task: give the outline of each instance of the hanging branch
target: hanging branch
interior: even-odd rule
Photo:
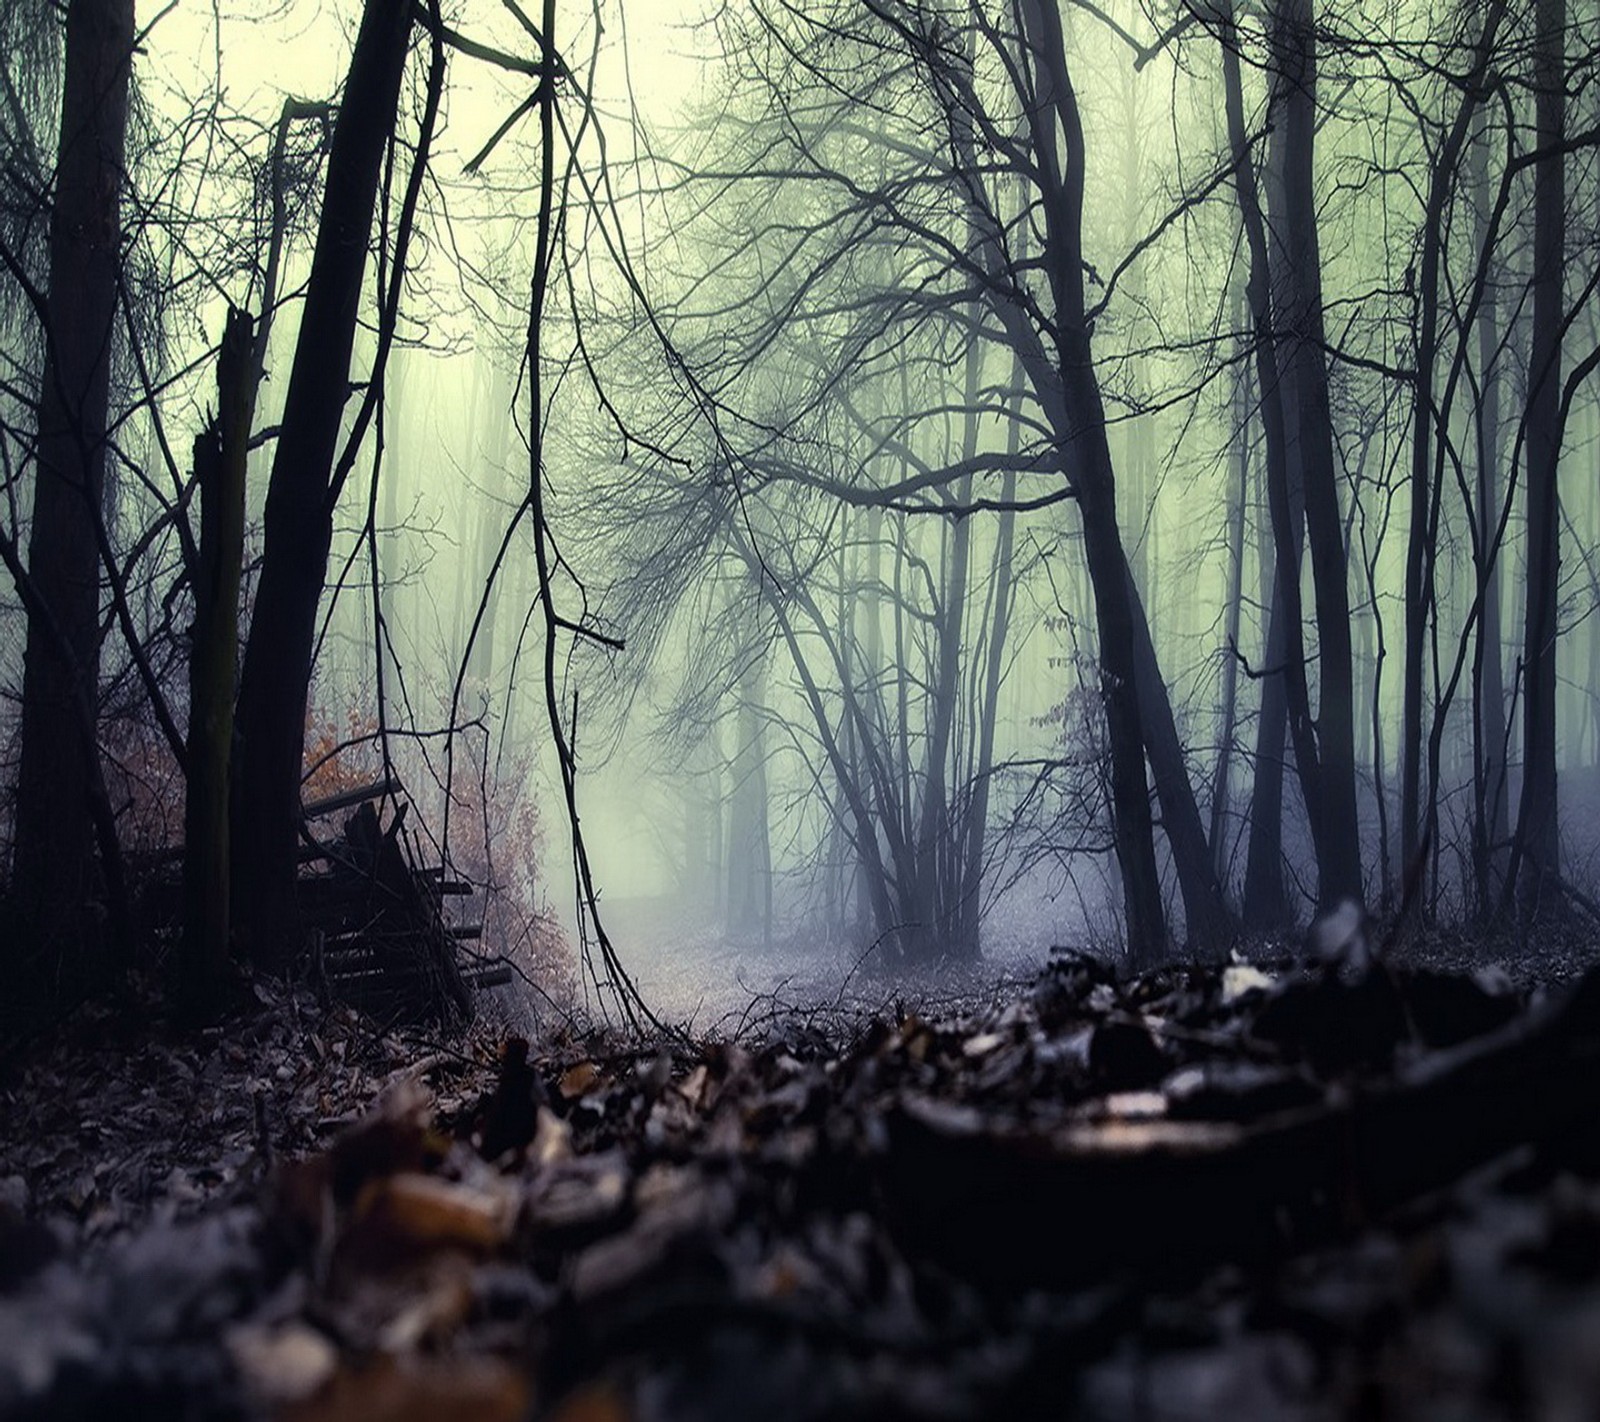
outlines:
[[[382,606],[382,585],[377,534],[377,497],[383,462],[387,359],[397,324],[406,254],[443,92],[446,64],[438,0],[429,0],[428,11],[432,43],[425,103],[416,153],[402,205],[394,252],[394,270],[381,311],[379,349],[368,401],[363,405],[350,446],[352,460],[363,417],[370,420],[375,407],[377,418],[371,474],[363,536],[369,561],[373,626],[373,645],[379,743],[385,780],[395,780],[390,742],[385,657],[388,628]],[[385,290],[383,265],[384,247],[379,243],[379,290]],[[447,797],[444,808],[447,837],[450,805]],[[389,184],[383,186],[384,208],[386,216]],[[393,162],[394,147],[391,143],[390,157]]]
[[[358,558],[366,550],[371,571],[379,735],[385,779],[393,779],[387,713],[387,689],[383,665],[388,629],[382,611],[376,536],[376,500],[384,450],[381,413],[386,389],[387,363],[397,328],[407,257],[442,100],[446,66],[444,42],[436,24],[429,26],[432,42],[427,84],[416,148],[395,230],[391,271],[386,271],[388,248],[380,233],[376,285],[379,293],[378,346],[372,370],[346,444],[335,465],[327,496],[330,509],[337,503],[375,414],[379,416],[365,520],[361,532],[331,586],[332,591],[313,651],[313,664],[319,659],[341,593]],[[387,174],[380,190],[381,220],[386,225],[389,179]],[[387,159],[392,173],[396,142],[391,138]],[[269,265],[268,297],[276,255]],[[287,106],[279,133],[290,115]],[[264,359],[264,347],[258,347],[258,360]],[[438,0],[429,0],[436,13]]]
[[[630,1029],[639,1033],[646,1024],[660,1032],[667,1031],[646,1003],[619,958],[601,919],[591,866],[577,808],[576,777],[576,701],[573,708],[573,731],[569,737],[561,706],[556,658],[558,636],[563,632],[590,635],[557,613],[553,589],[553,566],[560,562],[548,521],[543,465],[544,431],[544,394],[541,354],[544,313],[550,284],[557,201],[554,170],[555,78],[558,71],[554,39],[555,0],[544,0],[542,34],[543,72],[538,89],[540,141],[539,205],[525,353],[530,403],[529,444],[529,488],[523,504],[533,524],[539,603],[545,631],[543,666],[546,710],[559,761],[563,793],[571,832],[579,898],[578,911],[580,944],[585,966],[599,991],[602,985],[591,958],[585,924],[592,926],[611,993]],[[570,150],[567,181],[576,163],[576,146]]]
[[[380,307],[378,346],[373,369],[344,450],[336,464],[327,495],[329,508],[335,506],[358,454],[359,448],[375,411],[395,333],[406,270],[406,261],[442,98],[446,64],[445,49],[437,28],[432,28],[432,49],[425,102],[415,153],[396,228],[392,273]]]

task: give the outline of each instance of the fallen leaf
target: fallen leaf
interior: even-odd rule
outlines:
[[[1222,1002],[1229,1007],[1235,1004],[1251,993],[1269,991],[1274,985],[1274,978],[1254,966],[1247,964],[1231,964],[1224,969],[1222,976]]]
[[[312,1397],[289,1406],[280,1415],[282,1422],[432,1422],[445,1418],[470,1418],[474,1422],[519,1422],[530,1409],[531,1391],[527,1379],[510,1365],[496,1358],[398,1359],[383,1357],[365,1365],[342,1367],[333,1379]]]
[[[582,1061],[567,1069],[558,1081],[558,1090],[564,1099],[573,1100],[589,1093],[599,1083],[599,1073],[592,1061]]]
[[[535,1223],[548,1228],[563,1229],[596,1224],[617,1214],[627,1200],[629,1172],[619,1153],[605,1156],[580,1157],[555,1167],[530,1191],[529,1212]]]
[[[573,1154],[571,1141],[572,1131],[567,1122],[558,1117],[546,1107],[541,1106],[537,1113],[535,1135],[529,1157],[535,1166],[545,1168],[571,1158]]]
[[[583,1385],[565,1397],[549,1416],[549,1422],[630,1422],[634,1415],[632,1407],[626,1402],[613,1384],[602,1382]]]
[[[226,1336],[226,1348],[243,1381],[259,1402],[268,1407],[282,1406],[307,1399],[333,1377],[338,1365],[338,1353],[332,1342],[321,1332],[301,1322],[293,1321],[276,1326],[247,1323],[231,1328]]]
[[[420,1249],[456,1247],[488,1253],[508,1237],[516,1212],[512,1198],[414,1172],[404,1172],[369,1182],[358,1199],[354,1217],[362,1229]]]
[[[472,1307],[473,1293],[470,1275],[457,1255],[451,1267],[433,1270],[426,1286],[417,1296],[407,1301],[379,1332],[378,1343],[384,1351],[397,1354],[411,1352],[424,1342],[437,1342],[454,1335],[465,1321]],[[442,1263],[452,1262],[448,1256]]]

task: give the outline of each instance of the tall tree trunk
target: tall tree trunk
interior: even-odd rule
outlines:
[[[1250,820],[1241,914],[1245,925],[1258,932],[1282,927],[1291,917],[1283,874],[1283,815],[1288,723],[1285,677],[1280,670],[1271,670],[1261,681],[1249,816]],[[1284,608],[1275,576],[1268,608],[1268,628],[1263,650],[1263,665],[1269,669],[1281,668],[1285,657]]]
[[[1293,728],[1297,768],[1315,831],[1316,754],[1310,734],[1303,645],[1300,574],[1304,524],[1298,443],[1289,415],[1295,374],[1280,357],[1273,311],[1273,264],[1258,184],[1245,129],[1237,41],[1231,7],[1222,11],[1221,45],[1226,116],[1243,228],[1249,251],[1246,290],[1255,338],[1255,359],[1265,453],[1265,476],[1271,525],[1272,573],[1261,707],[1259,719],[1244,899],[1245,923],[1263,929],[1280,926],[1289,914],[1282,876],[1283,761],[1289,730]],[[1285,139],[1274,137],[1272,155],[1276,167],[1283,167]]]
[[[1147,413],[1134,413],[1143,397],[1145,357],[1135,352],[1122,357],[1121,373],[1130,406],[1119,422],[1116,448],[1120,505],[1124,511],[1121,525],[1129,531],[1127,541],[1130,572],[1149,621],[1156,606],[1156,579],[1159,568],[1153,418]],[[1147,215],[1151,185],[1144,170],[1144,133],[1148,126],[1139,101],[1143,70],[1133,65],[1117,66],[1119,141],[1120,244],[1131,252],[1149,231]],[[1129,309],[1138,311],[1146,301],[1146,264],[1136,261],[1123,273],[1122,292]],[[1130,0],[1120,7],[1123,23],[1138,27],[1142,0]]]
[[[242,672],[237,721],[240,755],[234,810],[237,893],[253,956],[269,964],[284,962],[297,949],[296,854],[305,713],[317,616],[332,538],[331,468],[349,388],[350,365],[382,155],[394,127],[413,11],[406,0],[367,0],[332,141],[321,220],[265,509],[263,562]]]
[[[229,784],[238,662],[238,621],[245,525],[246,466],[255,390],[251,319],[246,311],[230,308],[218,356],[218,409],[214,424],[195,441],[195,474],[201,494],[200,562],[195,590],[195,618],[190,664],[190,712],[188,732],[184,856],[186,992],[195,1015],[207,1018],[219,1007],[231,950]]]
[[[1275,29],[1277,58],[1284,86],[1285,224],[1288,253],[1288,302],[1282,316],[1290,338],[1286,356],[1294,370],[1295,418],[1298,433],[1309,554],[1316,605],[1319,686],[1315,739],[1317,764],[1308,765],[1297,741],[1296,757],[1317,843],[1320,903],[1326,908],[1344,898],[1361,898],[1363,890],[1355,784],[1353,687],[1346,549],[1334,457],[1327,378],[1314,163],[1317,60],[1312,0],[1280,0]],[[1308,777],[1315,778],[1315,794],[1310,793]]]
[[[1479,917],[1492,913],[1506,869],[1506,842],[1509,835],[1506,777],[1506,687],[1502,678],[1502,646],[1499,560],[1495,556],[1490,534],[1499,516],[1499,461],[1501,457],[1498,288],[1491,277],[1484,285],[1477,320],[1478,364],[1477,471],[1478,579],[1484,590],[1472,656],[1472,856]],[[1479,254],[1490,237],[1490,124],[1484,117],[1467,156],[1474,217],[1474,245]]]
[[[921,956],[975,956],[977,944],[957,941],[953,931],[960,919],[956,887],[942,871],[949,863],[951,824],[949,797],[949,765],[959,689],[970,555],[971,518],[959,516],[945,531],[946,554],[937,624],[922,798],[915,839],[916,877],[920,931],[916,936]],[[972,341],[967,347],[960,456],[964,464],[976,455],[978,443],[978,407],[982,354],[980,344]],[[971,503],[972,478],[970,473],[957,482],[956,499],[959,506]]]
[[[1228,507],[1227,550],[1228,561],[1224,616],[1226,654],[1221,670],[1222,680],[1217,752],[1211,796],[1209,833],[1213,870],[1220,883],[1225,883],[1228,872],[1228,822],[1230,806],[1230,779],[1237,719],[1238,660],[1236,653],[1241,626],[1246,508],[1250,471],[1250,387],[1247,367],[1242,362],[1235,373],[1231,418],[1234,480]],[[1247,297],[1241,285],[1237,295],[1237,324],[1242,330],[1248,315]]]
[[[1236,928],[1216,871],[1185,760],[1169,695],[1152,640],[1148,618],[1130,570],[1127,581],[1136,683],[1143,739],[1161,815],[1161,826],[1171,852],[1184,907],[1186,939],[1195,951],[1214,952],[1226,947]]]
[[[1084,145],[1081,118],[1066,59],[1061,12],[1054,0],[1029,0],[1020,9],[1031,66],[1018,74],[1027,144],[1038,159],[1027,175],[1038,186],[1046,236],[1042,262],[1057,314],[1050,353],[1024,304],[1006,297],[991,303],[1054,429],[1065,476],[1078,502],[1084,537],[1084,566],[1095,609],[1111,761],[1113,835],[1134,952],[1154,956],[1167,939],[1154,853],[1153,828],[1143,762],[1147,747],[1191,927],[1202,942],[1231,925],[1214,871],[1143,608],[1131,586],[1128,560],[1116,514],[1116,484],[1100,387],[1092,362],[1083,291],[1082,225]],[[986,209],[975,233],[977,254],[1003,293],[1017,281],[1016,252]],[[958,113],[978,111],[977,97],[952,72],[949,104],[957,154],[971,154]]]
[[[865,713],[862,718],[846,716],[846,750],[850,776],[858,784],[866,772],[869,728],[877,732],[879,743],[889,745],[888,727],[890,723],[883,697],[883,610],[882,606],[883,510],[875,505],[867,511],[865,594],[858,600],[866,629],[864,639],[851,626],[860,657],[859,689],[855,694]],[[856,920],[858,935],[864,938],[875,919],[874,898],[869,876],[880,871],[881,863],[875,840],[870,855],[864,852],[864,835],[859,831],[852,839],[855,853],[855,881],[857,889]]]
[[[860,522],[859,510],[843,507],[838,514],[840,535],[837,551],[837,593],[835,607],[835,633],[841,654],[841,702],[853,697],[857,654],[854,631],[855,603],[854,566],[859,556],[852,529]],[[849,897],[854,863],[851,856],[845,818],[849,810],[842,791],[836,789],[829,806],[830,818],[822,865],[826,924],[842,943],[848,940],[846,907]],[[842,713],[846,755],[851,758],[852,717]]]
[[[1033,51],[1038,110],[1030,115],[1048,238],[1045,261],[1055,302],[1057,356],[1065,430],[1061,431],[1063,463],[1076,493],[1082,524],[1087,569],[1094,591],[1101,687],[1110,747],[1113,837],[1122,886],[1129,952],[1134,963],[1151,963],[1166,950],[1166,923],[1155,856],[1134,653],[1135,627],[1127,560],[1117,520],[1114,471],[1108,443],[1104,407],[1092,359],[1084,299],[1082,230],[1085,154],[1081,116],[1067,65],[1060,15],[1054,0],[1024,0],[1023,9]]]
[[[766,669],[764,650],[758,645],[759,631],[754,618],[758,603],[751,610],[747,645],[742,649],[727,833],[727,925],[729,932],[744,938],[762,930],[764,941],[770,942],[770,862],[769,811],[764,730]]]
[[[98,778],[93,732],[98,701],[99,634],[99,531],[106,448],[110,357],[114,340],[120,255],[120,208],[134,23],[133,0],[70,0],[66,12],[66,54],[55,197],[50,226],[50,280],[45,316],[46,357],[39,403],[39,434],[28,564],[31,583],[55,630],[40,616],[29,616],[24,665],[21,759],[16,804],[13,886],[19,906],[45,947],[62,947],[85,927],[84,906],[98,897],[93,880],[91,796]]]
[[[998,517],[997,543],[994,558],[989,634],[978,705],[979,710],[978,745],[966,825],[965,854],[960,915],[962,941],[971,943],[975,952],[980,945],[983,881],[990,790],[1004,661],[1014,597],[1015,510],[1003,507]],[[1020,449],[1021,426],[1015,409],[1007,427],[1007,454],[1014,461]],[[1008,467],[1003,477],[1001,500],[1003,506],[1015,499],[1016,471]],[[1013,357],[1011,387],[1020,390],[1024,374],[1020,360]]]
[[[1559,535],[1558,463],[1562,439],[1561,416],[1565,169],[1563,157],[1556,153],[1537,164],[1534,181],[1533,319],[1527,413],[1527,591],[1524,640],[1523,777],[1517,832],[1508,886],[1518,888],[1525,908],[1534,916],[1555,907],[1553,884],[1560,872],[1556,752],[1556,660]],[[1537,147],[1547,150],[1561,144],[1565,133],[1565,0],[1536,0],[1533,60]]]
[[[1437,617],[1434,568],[1438,542],[1439,492],[1433,480],[1435,407],[1433,381],[1438,339],[1440,269],[1446,234],[1446,213],[1480,93],[1484,73],[1505,6],[1495,0],[1486,7],[1473,73],[1467,78],[1457,114],[1434,160],[1423,216],[1421,255],[1417,277],[1418,304],[1405,597],[1405,649],[1403,671],[1401,805],[1401,859],[1409,873],[1420,851],[1424,827],[1431,828],[1437,802],[1437,783],[1429,783],[1425,810],[1421,787],[1424,660],[1429,626]]]

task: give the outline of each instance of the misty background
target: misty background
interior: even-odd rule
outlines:
[[[1287,934],[1342,894],[1446,923],[1521,915],[1592,885],[1600,709],[1596,479],[1596,17],[1575,6],[1498,4],[948,4],[933,0],[639,4],[559,5],[555,257],[538,347],[543,408],[532,410],[527,352],[540,145],[528,74],[459,49],[451,54],[380,402],[339,497],[307,716],[306,799],[382,772],[381,735],[439,855],[499,895],[485,930],[497,951],[579,943],[570,835],[549,728],[534,526],[525,515],[532,421],[541,422],[558,708],[579,767],[578,804],[603,916],[641,987],[691,1011],[685,962],[712,987],[839,980],[863,962],[1028,961],[1061,942],[1150,961],[1178,943],[1218,952],[1242,929]],[[257,307],[277,212],[282,263],[248,476],[245,607],[322,192],[324,146],[361,9],[356,3],[200,4],[140,5],[123,222],[128,287],[113,362],[106,528],[140,657],[105,637],[100,739],[124,845],[147,854],[182,839],[182,778],[152,732],[146,682],[180,666],[188,623],[177,532],[189,440],[215,402],[214,355],[229,303]],[[6,243],[18,271],[39,271],[55,95],[44,5],[8,9]],[[24,300],[6,305],[0,435],[10,537],[26,546],[39,341]],[[400,93],[352,378],[358,389],[377,347],[375,296],[426,96],[428,48],[419,28]],[[460,4],[443,16],[485,54],[528,55],[533,29],[515,5]],[[25,614],[10,589],[0,615],[0,677],[21,696]],[[1152,854],[1154,917],[1135,880]],[[1550,775],[1527,794],[1529,746]]]

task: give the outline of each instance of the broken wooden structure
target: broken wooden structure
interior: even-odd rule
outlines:
[[[300,918],[306,929],[315,981],[327,995],[365,1010],[380,1021],[465,1021],[472,1016],[474,992],[509,983],[512,970],[499,960],[479,958],[463,946],[481,938],[482,923],[451,923],[444,909],[446,899],[471,896],[475,886],[448,876],[445,866],[421,864],[405,826],[409,806],[397,782],[387,778],[302,807],[302,871],[298,883]],[[321,825],[348,810],[336,838],[318,834]],[[397,807],[386,825],[381,821],[378,806],[387,799]]]
[[[501,957],[476,952],[483,923],[446,909],[447,901],[464,906],[477,887],[451,875],[444,866],[424,863],[416,837],[406,833],[409,804],[399,780],[389,777],[302,805],[297,906],[307,949],[301,970],[325,997],[359,1007],[380,1022],[460,1022],[472,1017],[474,993],[510,984],[515,973]],[[142,893],[142,929],[153,939],[168,939],[181,921],[182,890],[176,871],[183,861],[184,848],[176,845],[152,860]],[[379,808],[387,803],[395,808],[385,824]]]

